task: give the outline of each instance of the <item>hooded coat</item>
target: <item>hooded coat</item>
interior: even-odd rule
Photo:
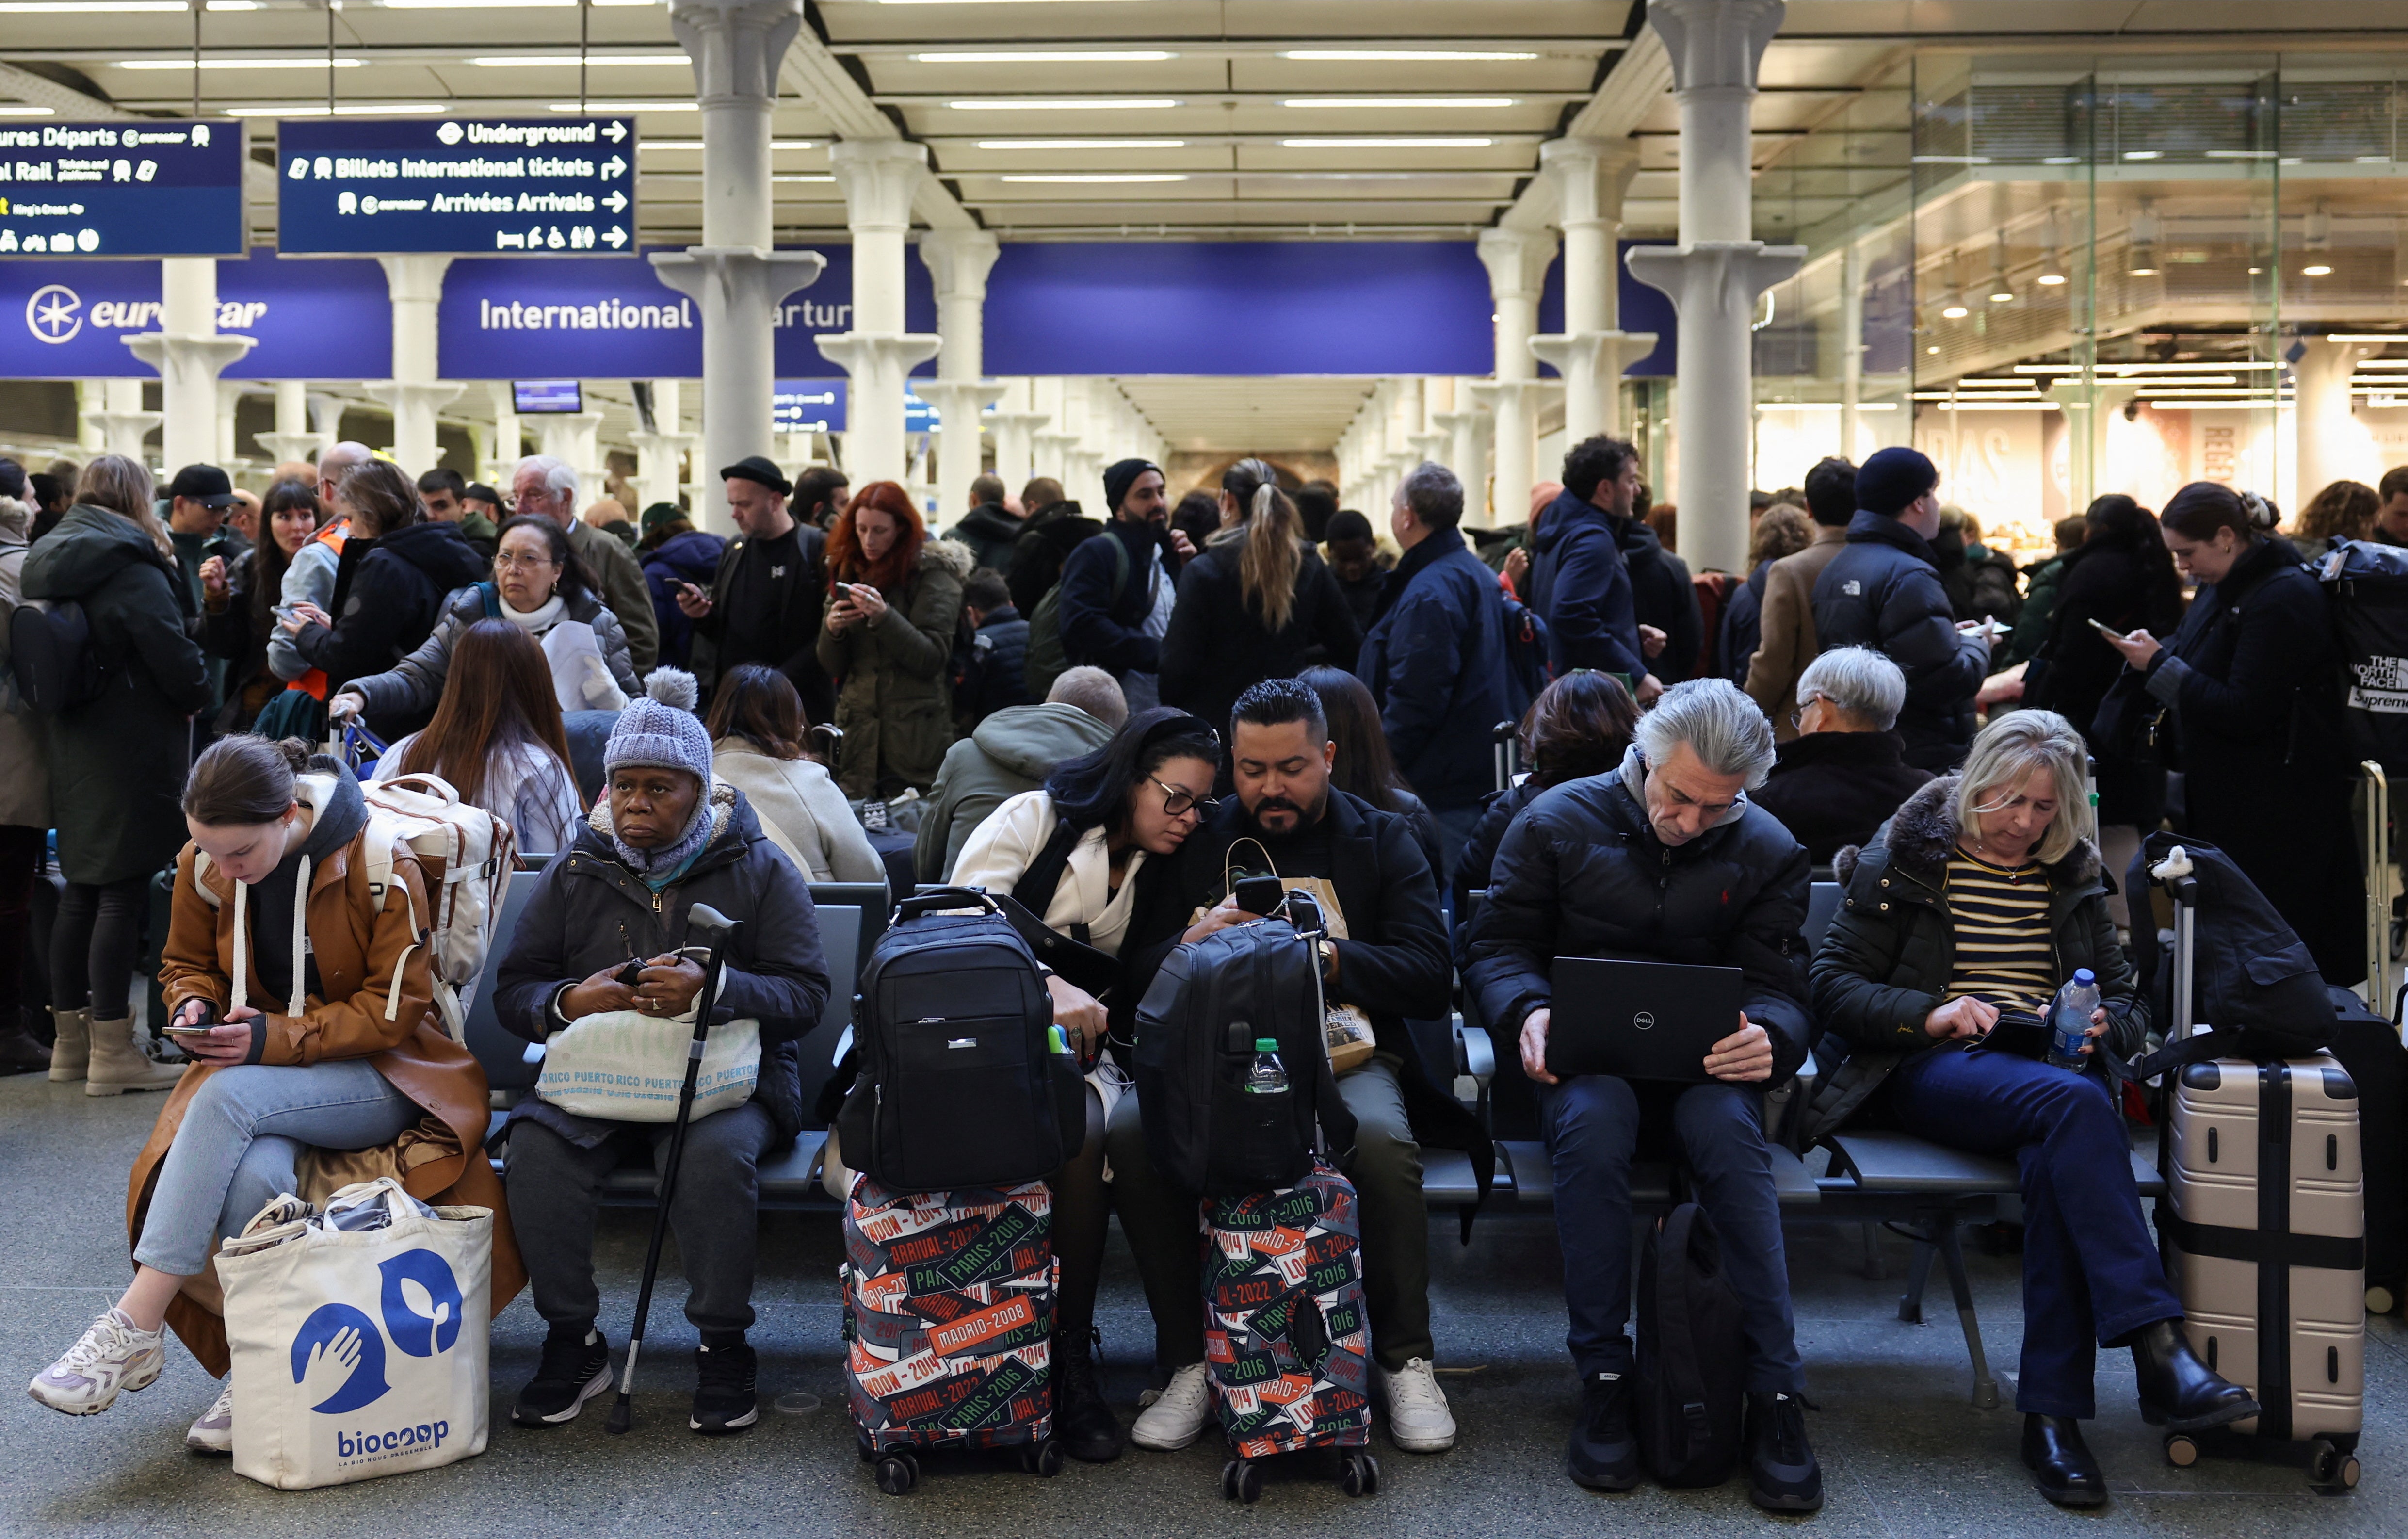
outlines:
[[[207,706],[212,694],[204,657],[194,635],[195,607],[181,573],[133,520],[101,508],[79,504],[27,554],[22,573],[25,599],[77,599],[82,604],[104,669],[100,698],[62,714],[33,718],[50,775],[61,871],[69,883],[102,885],[156,873],[188,838],[179,801],[190,761],[190,716]]]
[[[1652,671],[1641,651],[1638,615],[1624,537],[1633,528],[1653,535],[1635,520],[1617,520],[1602,509],[1566,491],[1541,513],[1531,541],[1528,602],[1548,627],[1550,672],[1557,678],[1583,668],[1623,675],[1633,686]]]
[[[1015,542],[1023,531],[1025,519],[1010,514],[1000,503],[991,502],[979,504],[943,537],[965,544],[972,553],[976,567],[999,572],[1008,570]]]
[[[14,708],[13,683],[8,681],[8,639],[0,626],[0,691],[7,694],[9,709],[0,709],[0,825],[43,829],[51,826],[48,772],[33,725]],[[22,568],[28,553],[27,537],[35,511],[28,503],[0,496],[0,616],[12,611],[21,597]]]
[[[442,614],[446,597],[490,575],[490,568],[455,525],[430,521],[403,527],[371,539],[348,540],[339,558],[335,627],[307,624],[294,639],[295,649],[310,665],[326,672],[331,691],[359,677],[386,671],[424,642]],[[424,726],[432,704],[424,712],[390,714],[378,724],[389,738]]]
[[[1099,749],[1114,734],[1107,724],[1076,706],[1057,701],[997,711],[948,750],[919,827],[914,849],[914,874],[923,883],[947,883],[971,833],[1008,798],[1039,788],[1060,764]]]
[[[1920,1052],[1962,1050],[1961,1044],[1937,1043],[1925,1031],[1926,1017],[1942,1003],[1954,965],[1954,921],[1946,900],[1946,868],[1960,830],[1955,809],[1961,777],[1952,775],[1933,781],[1911,796],[1868,846],[1841,849],[1834,869],[1845,890],[1842,903],[1810,966],[1814,1009],[1827,1034],[1845,1045],[1846,1059],[1822,1081],[1813,1102],[1804,1136],[1811,1140],[1835,1129],[1864,1105],[1896,1067]],[[2047,924],[2059,984],[2084,967],[2093,971],[2112,1024],[2104,1044],[2120,1056],[2129,1057],[2145,1036],[2149,1014],[2109,915],[2098,851],[2086,838],[2045,871],[2049,901]]]
[[[641,553],[642,567],[660,636],[659,661],[682,669],[691,667],[695,626],[676,605],[677,584],[681,582],[708,588],[712,583],[728,542],[724,537],[691,528],[666,540],[650,552]]]
[[[724,962],[713,1019],[756,1018],[763,1058],[753,1098],[767,1110],[782,1142],[790,1141],[804,1125],[797,1043],[818,1023],[831,986],[803,873],[767,838],[748,800],[731,784],[715,779],[701,812],[713,822],[710,838],[683,872],[656,893],[620,858],[613,845],[609,798],[598,801],[569,851],[538,872],[496,977],[496,1019],[511,1032],[539,1043],[565,1025],[552,1007],[561,991],[607,967],[679,949],[688,942],[688,918],[695,904],[706,903],[739,925]],[[513,1115],[536,1116],[574,1142],[588,1121],[530,1098]]]
[[[264,1014],[258,1063],[304,1065],[361,1057],[426,1115],[382,1154],[410,1194],[428,1203],[475,1205],[494,1210],[491,1302],[496,1315],[524,1282],[502,1187],[481,1148],[489,1117],[489,1082],[475,1058],[448,1034],[433,1004],[433,980],[419,924],[430,911],[424,872],[405,842],[392,846],[393,883],[380,898],[370,888],[366,830],[309,870],[306,900],[295,909],[323,992],[308,994],[302,1014],[278,1014],[279,1000],[254,999]],[[236,918],[243,908],[232,880],[215,864],[197,870],[196,848],[188,844],[176,861],[170,924],[159,968],[162,998],[171,1013],[191,998],[206,999],[222,1014],[232,1001]],[[194,1063],[172,1090],[131,1172],[126,1213],[129,1239],[138,1238],[159,1170],[194,1095],[217,1067]],[[188,1292],[170,1302],[166,1318],[203,1365],[221,1376],[228,1368],[223,1319]],[[285,938],[246,933],[245,975],[259,977],[250,959]],[[349,778],[333,761],[321,756],[311,768]]]
[[[900,584],[881,590],[890,609],[881,622],[837,632],[825,626],[825,613],[836,606],[833,590],[826,599],[816,646],[819,664],[837,683],[836,725],[845,733],[838,759],[838,779],[850,798],[870,797],[883,780],[924,789],[932,784],[955,735],[952,712],[950,663],[963,605],[963,583],[972,568],[968,549],[952,541],[932,539],[923,546],[911,573]]]

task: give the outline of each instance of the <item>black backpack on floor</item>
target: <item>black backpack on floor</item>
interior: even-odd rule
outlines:
[[[1644,1462],[1659,1483],[1669,1487],[1709,1487],[1724,1483],[1737,1465],[1742,1444],[1746,1356],[1740,1301],[1722,1266],[1720,1236],[1699,1204],[1678,1205],[1648,1232],[1641,1259],[1638,1303],[1636,1426]]]
[[[1139,1006],[1133,1073],[1149,1153],[1164,1179],[1181,1189],[1210,1197],[1241,1196],[1292,1187],[1312,1169],[1316,1123],[1327,1139],[1330,1162],[1341,1169],[1351,1162],[1356,1122],[1338,1094],[1327,1058],[1320,971],[1312,935],[1318,933],[1319,916],[1304,913],[1311,900],[1297,893],[1289,900],[1306,933],[1276,919],[1236,926],[1171,951]],[[1290,1085],[1284,1093],[1249,1094],[1243,1086],[1259,1039],[1274,1039]]]
[[[1050,1176],[1079,1148],[1084,1133],[1084,1087],[1076,1055],[1050,1052],[1053,1004],[1029,947],[984,893],[945,887],[902,900],[861,972],[854,1005],[856,1044],[863,1068],[838,1120],[844,1159],[894,1192],[927,1192],[1015,1185]]]

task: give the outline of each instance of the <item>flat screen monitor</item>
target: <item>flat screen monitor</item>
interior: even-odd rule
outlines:
[[[580,384],[577,380],[556,380],[552,381],[513,381],[514,410],[520,413],[575,413],[582,410]]]

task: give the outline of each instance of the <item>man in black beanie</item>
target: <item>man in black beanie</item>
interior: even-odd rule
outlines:
[[[1906,763],[1942,774],[1961,762],[1975,735],[1975,696],[1988,669],[1991,635],[1978,625],[1959,626],[1940,579],[1930,539],[1939,532],[1938,469],[1928,456],[1911,448],[1891,446],[1873,453],[1855,475],[1856,510],[1842,549],[1816,581],[1813,596],[1813,621],[1821,652],[1858,644],[1883,652],[1905,672],[1908,694],[1895,728],[1906,741]]]
[[[1060,640],[1068,665],[1102,667],[1121,683],[1132,713],[1158,704],[1159,645],[1168,626],[1181,562],[1195,553],[1184,535],[1169,529],[1164,475],[1158,467],[1141,458],[1126,458],[1108,467],[1102,475],[1109,519],[1103,539],[1090,539],[1072,551],[1064,566],[1058,603]]]

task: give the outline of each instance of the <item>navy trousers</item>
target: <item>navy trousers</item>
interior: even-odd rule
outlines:
[[[2094,1417],[2094,1345],[2114,1345],[2154,1322],[2182,1317],[2182,1308],[2166,1278],[2133,1183],[2125,1131],[2103,1076],[2073,1073],[2036,1060],[2005,1054],[1937,1047],[1907,1061],[1893,1073],[1890,1091],[1896,1115],[1906,1130],[1941,1144],[2018,1162],[2025,1208],[2023,1344],[2016,1403],[2023,1413],[2083,1418]]]
[[[1799,1394],[1804,1390],[1802,1364],[1797,1348],[1780,1216],[1761,1124],[1760,1087],[1723,1084],[1637,1086],[1615,1076],[1583,1074],[1540,1090],[1555,1184],[1555,1201],[1570,1322],[1567,1345],[1580,1374],[1633,1373],[1636,1359],[1626,1328],[1629,1314],[1633,1268],[1630,1175],[1646,1099],[1659,1114],[1669,1098],[1671,1127],[1683,1156],[1695,1176],[1700,1201],[1721,1236],[1726,1273],[1741,1299],[1748,1352],[1747,1389]]]

